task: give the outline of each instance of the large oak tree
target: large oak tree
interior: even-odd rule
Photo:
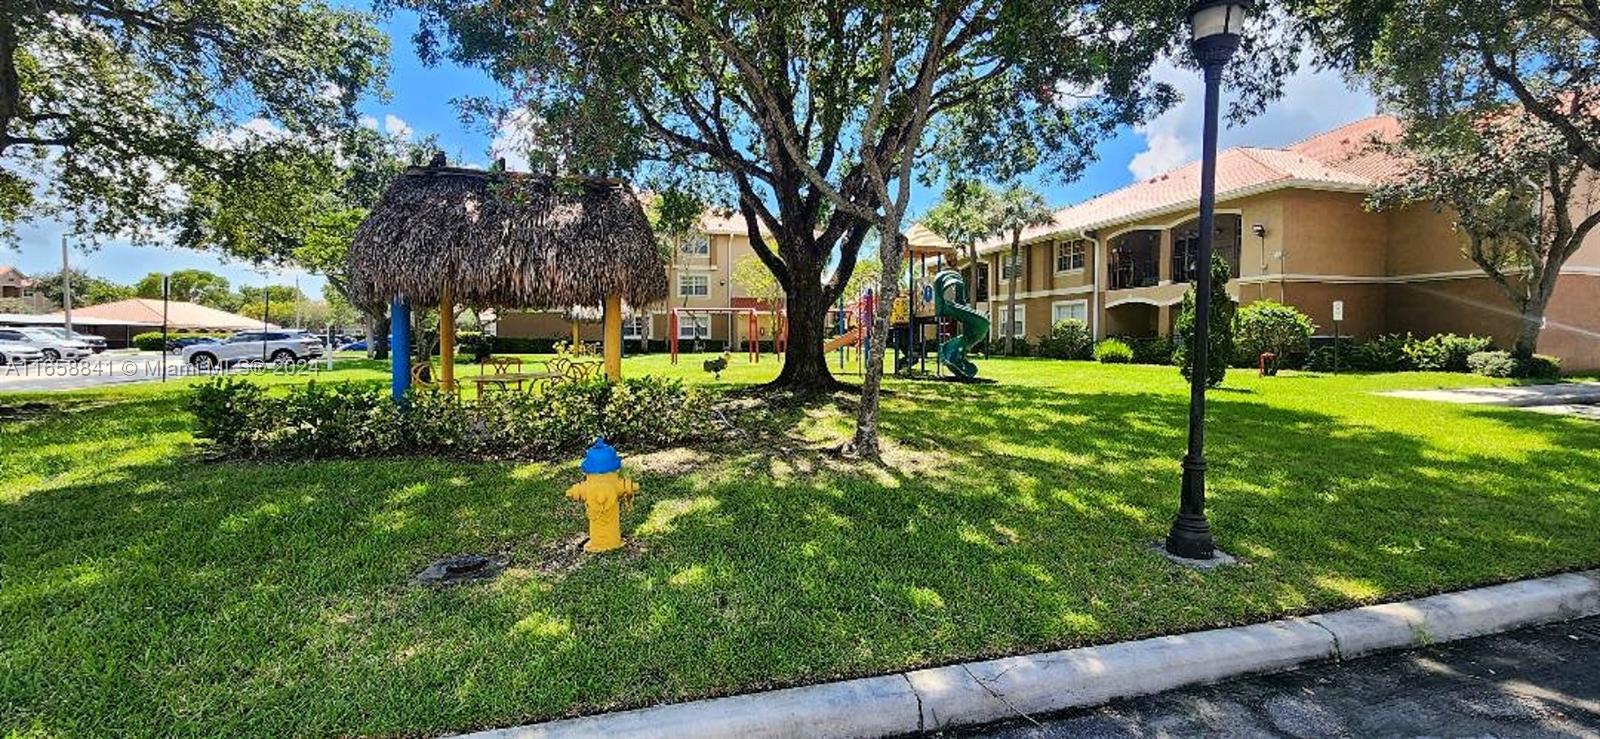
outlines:
[[[513,92],[512,107],[536,127],[530,161],[547,170],[715,180],[742,217],[755,252],[782,286],[788,307],[790,344],[777,386],[806,391],[835,388],[821,349],[826,308],[842,293],[870,229],[890,234],[879,246],[886,275],[897,275],[898,230],[914,172],[959,169],[1000,178],[1045,163],[1070,177],[1092,156],[1094,144],[1120,124],[1140,119],[1171,101],[1170,89],[1148,85],[1147,66],[1173,42],[1182,2],[845,2],[838,0],[549,0],[512,5],[484,0],[392,0],[422,12],[425,21],[417,40],[423,54],[481,66]],[[862,409],[875,409],[875,378],[870,369]],[[876,451],[873,431],[865,452]]]
[[[261,0],[0,0],[0,239],[15,241],[15,226],[28,220],[59,219],[84,241],[112,240],[224,248],[238,221],[218,222],[205,201],[232,200],[231,216],[273,219],[282,203],[275,180],[310,154],[328,157],[334,135],[356,124],[355,100],[382,84],[388,43],[366,14],[312,2],[273,2]]]

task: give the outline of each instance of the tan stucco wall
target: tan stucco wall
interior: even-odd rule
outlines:
[[[1563,275],[1558,281],[1552,301],[1546,312],[1547,323],[1541,334],[1538,347],[1540,352],[1562,358],[1564,372],[1600,369],[1600,276],[1582,275]]]
[[[1363,208],[1365,194],[1301,190],[1283,192],[1284,239],[1287,253],[1284,270],[1290,274],[1309,274],[1347,276],[1382,276],[1386,269],[1387,217],[1369,212]]]

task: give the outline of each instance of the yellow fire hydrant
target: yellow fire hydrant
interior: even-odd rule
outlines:
[[[589,540],[584,549],[590,552],[604,552],[621,547],[623,543],[620,528],[620,509],[623,504],[631,505],[634,496],[638,490],[638,485],[620,474],[621,461],[616,451],[602,439],[598,439],[588,450],[580,468],[586,478],[567,489],[567,497],[585,503],[589,526]]]

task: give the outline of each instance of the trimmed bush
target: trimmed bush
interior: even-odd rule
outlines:
[[[1405,371],[1412,368],[1406,350],[1407,345],[1414,341],[1409,333],[1381,335],[1366,341],[1351,343],[1352,352],[1342,356],[1341,361],[1348,362],[1347,367],[1355,370],[1379,372]]]
[[[1173,366],[1176,362],[1176,343],[1172,337],[1158,337],[1124,338],[1123,341],[1128,344],[1133,353],[1133,363],[1154,365]]]
[[[1559,358],[1547,355],[1535,354],[1523,363],[1520,368],[1522,377],[1541,378],[1552,378],[1560,375],[1560,362]]]
[[[1316,327],[1308,316],[1294,307],[1270,300],[1259,300],[1240,307],[1235,317],[1234,338],[1236,349],[1236,363],[1240,366],[1252,367],[1257,365],[1260,355],[1269,352],[1277,355],[1279,366],[1286,366],[1309,353],[1309,341]]]
[[[223,377],[195,388],[189,406],[195,417],[195,434],[225,456],[247,458],[283,458],[362,457],[391,454],[468,454],[493,457],[552,458],[573,454],[599,435],[635,451],[679,442],[704,433],[710,417],[708,396],[677,381],[649,377],[628,379],[616,386],[602,380],[552,385],[539,394],[503,392],[464,402],[454,395],[430,390],[412,392],[403,404],[396,405],[377,383],[316,383],[290,388],[286,396],[268,396],[262,387],[239,377]]]
[[[1232,332],[1237,304],[1228,293],[1226,287],[1230,274],[1227,262],[1218,255],[1213,253],[1211,262],[1209,315],[1206,319],[1209,327],[1206,378],[1206,385],[1213,387],[1220,385],[1225,377],[1228,366],[1235,354],[1235,346]],[[1180,372],[1186,379],[1191,377],[1195,349],[1196,305],[1194,283],[1185,294],[1175,329],[1179,338],[1173,360],[1180,366]]]
[[[1118,339],[1105,339],[1096,344],[1093,351],[1093,358],[1101,363],[1114,364],[1127,364],[1133,361],[1134,354],[1132,348],[1126,343]]]
[[[1453,334],[1437,334],[1423,339],[1408,338],[1403,349],[1409,368],[1421,371],[1468,372],[1468,357],[1477,353],[1489,351],[1492,347],[1492,342],[1489,338],[1473,336],[1464,337]]]
[[[1507,378],[1516,376],[1518,372],[1518,364],[1508,351],[1482,351],[1470,355],[1467,359],[1467,364],[1471,372],[1485,376]]]
[[[137,334],[132,337],[131,341],[134,348],[145,351],[161,351],[163,347],[162,333],[158,331]],[[169,340],[176,340],[186,338],[205,337],[223,339],[227,334],[204,332],[170,332],[168,336]]]
[[[1093,336],[1085,322],[1077,319],[1066,319],[1057,322],[1052,326],[1049,335],[1040,342],[1038,348],[1038,356],[1061,359],[1084,360],[1091,358],[1094,345]]]

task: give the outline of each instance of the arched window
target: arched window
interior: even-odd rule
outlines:
[[[1173,245],[1171,271],[1173,282],[1188,282],[1193,280],[1199,248],[1199,235],[1198,218],[1187,222],[1173,229]],[[1227,261],[1231,276],[1239,276],[1242,235],[1242,217],[1237,214],[1218,213],[1214,217],[1213,250]]]
[[[1109,259],[1108,266],[1110,289],[1125,289],[1158,285],[1159,279],[1160,234],[1158,230],[1145,229],[1126,232],[1111,239],[1108,244]]]

